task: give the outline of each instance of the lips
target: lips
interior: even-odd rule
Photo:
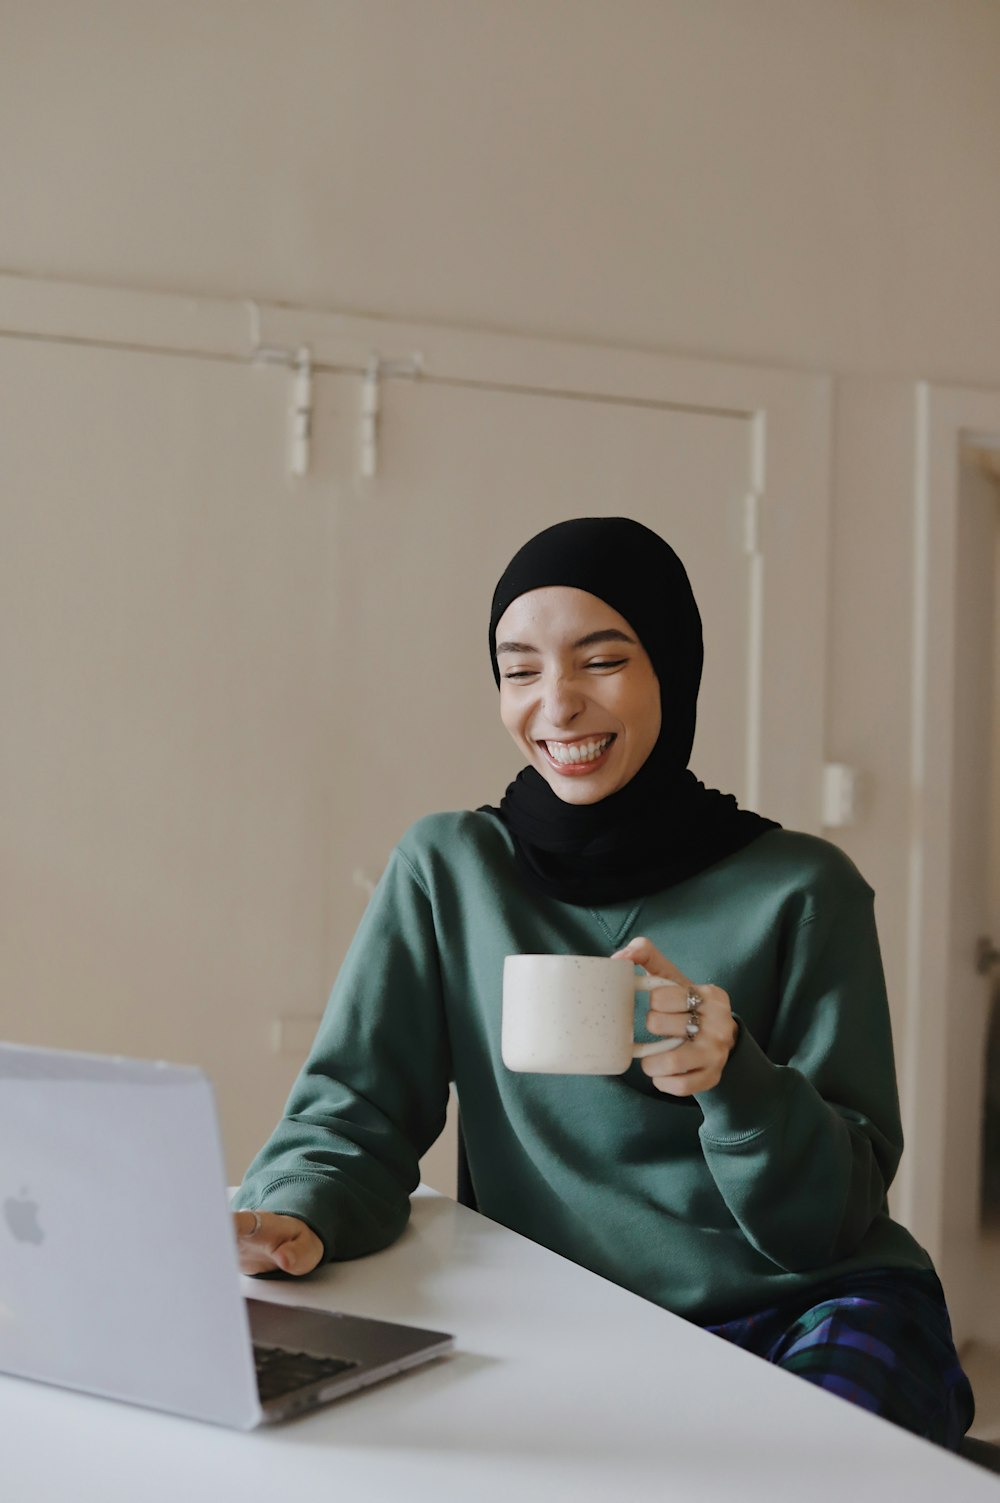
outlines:
[[[571,741],[553,740],[540,740],[538,744],[542,749],[549,764],[561,774],[578,775],[592,772],[604,764],[616,739],[614,732],[601,735],[575,738]]]

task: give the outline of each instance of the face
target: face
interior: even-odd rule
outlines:
[[[513,601],[500,619],[496,632],[501,718],[516,745],[562,801],[579,805],[596,803],[623,787],[642,766],[659,737],[661,718],[659,683],[649,658],[628,622],[600,598],[573,587],[551,586],[526,593]]]

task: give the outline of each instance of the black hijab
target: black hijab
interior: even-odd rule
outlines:
[[[526,766],[507,789],[496,814],[511,832],[521,870],[534,890],[570,904],[593,907],[639,897],[673,886],[736,852],[778,824],[738,807],[735,797],[704,788],[687,766],[693,743],[703,656],[701,620],[683,564],[665,541],[645,526],[627,518],[584,518],[552,525],[525,543],[501,576],[493,597],[489,641],[494,676],[499,688],[500,672],[496,655],[496,626],[509,605],[522,594],[547,586],[571,586],[598,596],[628,621],[646,650],[660,684],[662,720],[659,738],[644,764],[626,785],[593,805],[574,805],[560,800],[537,770]]]

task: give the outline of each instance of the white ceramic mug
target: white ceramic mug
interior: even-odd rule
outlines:
[[[616,1075],[624,1072],[634,1059],[674,1049],[687,1040],[680,1036],[642,1044],[634,1042],[634,993],[676,983],[653,975],[638,975],[629,959],[550,954],[507,955],[504,962],[501,1054],[506,1067],[519,1072]]]

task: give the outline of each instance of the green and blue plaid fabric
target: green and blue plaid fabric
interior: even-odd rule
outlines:
[[[869,1271],[837,1280],[796,1300],[706,1329],[813,1383],[948,1449],[956,1450],[975,1414],[971,1387],[955,1350],[944,1294],[935,1272],[898,1269]]]

